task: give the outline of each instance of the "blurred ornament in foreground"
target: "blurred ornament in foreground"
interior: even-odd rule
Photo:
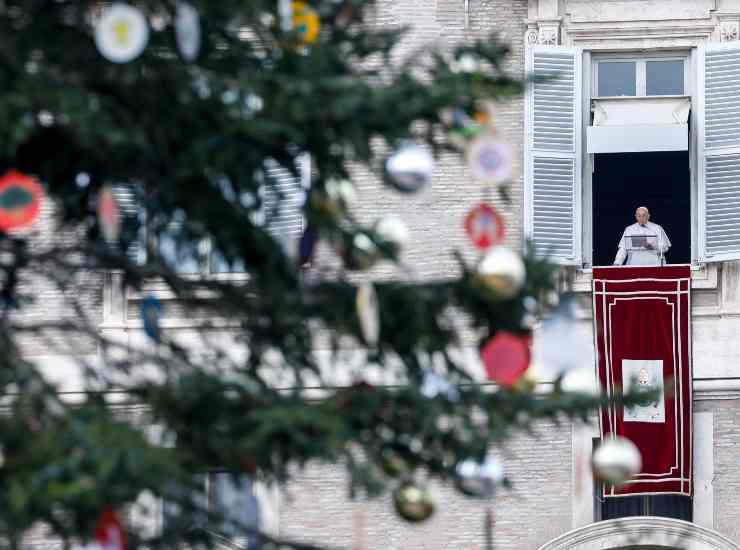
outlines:
[[[444,377],[429,369],[425,369],[420,389],[420,393],[425,397],[429,399],[433,399],[440,395],[444,395],[449,401],[457,401],[460,396],[459,389]]]
[[[435,505],[427,489],[411,482],[406,482],[396,489],[393,494],[394,505],[399,515],[404,519],[410,522],[415,523],[424,521],[430,517],[434,513]]]
[[[624,483],[640,472],[642,465],[640,452],[633,442],[623,437],[615,436],[602,442],[593,454],[592,463],[594,473],[602,481],[616,485]]]
[[[110,507],[106,507],[103,512],[95,530],[95,541],[100,545],[103,550],[125,550],[126,546],[126,537],[122,526],[116,514]]]
[[[98,51],[108,60],[115,63],[125,63],[133,60],[143,52],[149,40],[149,27],[146,19],[139,9],[124,3],[114,3],[105,9],[97,23],[95,30],[95,41]]]
[[[550,317],[542,321],[539,327],[534,333],[534,355],[537,361],[542,364],[544,374],[553,380],[568,370],[592,364],[593,342],[591,337],[585,329],[585,325],[581,326],[578,321],[585,316],[575,297],[571,295],[563,295]]]
[[[302,44],[311,44],[315,42],[319,36],[320,26],[320,20],[317,12],[303,1],[294,1],[292,4],[292,29],[298,36]]]
[[[403,248],[408,242],[410,238],[410,232],[407,225],[400,217],[392,215],[387,215],[378,220],[375,224],[373,230],[382,241],[391,245],[395,254],[399,254]]]
[[[14,170],[9,170],[0,179],[0,230],[5,232],[15,229],[20,229],[33,223],[39,215],[44,195],[43,189],[36,179]]]
[[[495,209],[488,204],[482,203],[472,209],[466,217],[464,225],[467,234],[475,246],[480,249],[487,249],[494,245],[500,244],[504,240],[505,230],[503,219]]]
[[[407,144],[402,146],[386,160],[384,174],[386,183],[401,192],[408,193],[417,191],[430,183],[435,167],[435,162],[431,153],[421,146],[416,144]]]
[[[161,338],[160,329],[160,320],[162,312],[162,304],[156,297],[149,293],[141,302],[141,316],[145,333],[155,342],[159,342]]]
[[[298,265],[301,267],[308,267],[313,260],[313,256],[319,235],[317,230],[312,225],[307,225],[303,233],[299,242],[299,261]]]
[[[488,379],[507,387],[513,387],[528,368],[530,361],[530,337],[526,335],[520,335],[500,330],[495,336],[491,338],[481,351],[481,357]]]
[[[110,186],[105,185],[98,196],[97,214],[99,223],[104,239],[109,242],[113,242],[117,240],[119,236],[121,227],[121,219],[120,210],[114,194]]]
[[[187,61],[191,61],[195,60],[200,50],[201,44],[201,31],[199,15],[197,10],[191,4],[184,2],[178,2],[176,12],[174,26],[176,42],[179,50],[183,58]]]
[[[478,267],[478,277],[486,287],[502,298],[512,298],[517,294],[524,284],[526,277],[526,270],[523,260],[518,254],[503,246],[497,246],[490,249],[483,258]]]
[[[493,184],[501,183],[510,178],[512,167],[512,158],[510,146],[489,134],[481,134],[471,142],[467,152],[468,165],[473,177],[481,182]]]
[[[379,304],[376,292],[372,283],[366,282],[358,286],[356,297],[356,309],[359,323],[363,339],[369,346],[375,346],[378,342],[380,330],[380,315]]]
[[[600,385],[597,380],[595,372],[593,367],[582,367],[568,370],[561,380],[561,390],[570,393],[578,393],[590,397],[599,397],[601,393]]]
[[[462,493],[472,497],[481,498],[491,498],[495,491],[495,487],[503,481],[504,477],[504,469],[502,464],[497,457],[489,453],[482,464],[472,459],[467,459],[457,465],[456,470],[456,476],[455,485]]]
[[[347,268],[353,270],[366,270],[371,268],[380,258],[380,251],[370,237],[363,233],[359,233],[353,236],[347,246],[347,240],[340,242],[337,246],[337,251],[342,258]]]

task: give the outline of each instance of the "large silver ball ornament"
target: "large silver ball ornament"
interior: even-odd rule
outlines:
[[[628,439],[617,436],[602,442],[593,455],[592,460],[593,471],[600,480],[616,485],[624,483],[640,472],[642,465],[641,455],[634,443]]]
[[[430,183],[435,167],[435,162],[431,153],[421,146],[414,144],[409,144],[401,147],[386,160],[384,171],[384,178],[387,184],[401,192],[410,193],[417,191]]]
[[[462,493],[472,497],[481,498],[489,498],[493,495],[496,485],[500,484],[504,478],[504,471],[502,463],[495,456],[489,455],[482,464],[470,459],[468,459],[458,464],[456,471],[457,476],[455,482],[456,486]]]
[[[520,255],[503,246],[498,246],[491,249],[484,257],[478,267],[478,275],[482,284],[502,298],[510,298],[516,295],[525,283],[526,271],[524,263]]]
[[[393,494],[394,505],[399,515],[404,519],[410,522],[417,523],[427,520],[435,512],[435,505],[427,489],[411,482],[406,482],[396,489]]]

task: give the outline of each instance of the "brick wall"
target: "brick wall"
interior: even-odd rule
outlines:
[[[389,495],[369,502],[353,502],[347,498],[348,483],[341,466],[315,466],[307,467],[287,488],[280,505],[279,519],[281,535],[306,541],[359,550],[383,549],[392,550],[481,550],[485,548],[483,527],[485,504],[462,496],[449,486],[434,485],[431,489],[437,504],[436,514],[429,521],[418,525],[407,524],[396,515]],[[552,538],[570,529],[571,432],[570,427],[541,423],[535,437],[518,437],[509,442],[502,454],[507,473],[514,485],[512,491],[503,491],[496,497],[494,541],[496,550],[534,550]]]

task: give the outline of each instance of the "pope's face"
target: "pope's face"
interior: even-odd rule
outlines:
[[[646,224],[648,222],[649,218],[649,214],[647,210],[643,209],[638,209],[635,214],[635,218],[638,223],[642,225]]]

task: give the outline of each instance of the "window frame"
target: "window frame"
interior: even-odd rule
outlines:
[[[691,95],[690,68],[691,55],[689,51],[683,50],[675,50],[673,51],[641,53],[642,52],[624,52],[620,53],[591,51],[591,60],[590,64],[591,74],[591,83],[589,93],[590,99],[618,97],[640,98],[663,97],[678,97]],[[598,94],[598,78],[599,66],[600,62],[636,62],[636,94],[632,96],[604,96]],[[648,61],[683,61],[683,79],[684,89],[682,94],[646,95],[647,81],[647,73],[646,69]]]
[[[697,112],[699,108],[699,48],[694,46],[647,52],[633,50],[618,52],[584,48],[582,52],[582,140],[585,144],[587,129],[592,120],[591,105],[592,100],[610,97],[625,98],[629,101],[635,98],[678,97],[687,97],[691,99],[691,114],[689,128],[690,211],[692,216],[689,221],[691,234],[690,251],[690,262],[694,267],[699,265],[699,205],[700,196],[698,166],[700,155],[698,139],[699,133]],[[597,96],[598,74],[598,62],[603,61],[638,61],[642,62],[642,83],[637,82],[638,96]],[[581,196],[580,238],[582,244],[580,272],[590,273],[593,266],[593,186],[594,156],[586,151],[585,145],[582,149]],[[640,90],[645,91],[645,65],[646,61],[673,60],[684,59],[684,95],[654,96],[639,95]],[[636,67],[639,79],[640,69]]]

